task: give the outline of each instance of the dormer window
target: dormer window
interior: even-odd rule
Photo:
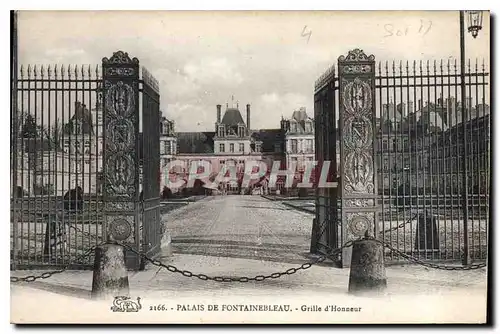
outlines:
[[[291,121],[290,124],[290,131],[293,132],[297,132],[297,123],[295,121]]]
[[[305,126],[305,131],[308,132],[312,132],[312,122],[310,121],[306,121]]]
[[[218,136],[220,137],[224,137],[224,125],[220,124],[218,127]]]
[[[255,151],[257,152],[261,152],[261,143],[259,142],[255,144]]]

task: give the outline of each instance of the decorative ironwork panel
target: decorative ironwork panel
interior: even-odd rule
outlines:
[[[137,58],[130,58],[126,52],[116,51],[111,58],[102,59],[104,96],[104,140],[103,161],[105,214],[107,239],[118,240],[133,244],[139,250],[138,236],[139,184],[139,62]],[[134,254],[126,254],[127,265],[135,269],[139,267],[139,259]]]
[[[368,233],[374,236],[376,225],[377,202],[374,153],[375,87],[375,63],[373,55],[367,56],[361,49],[354,49],[344,56],[338,58],[340,101],[339,105],[340,113],[340,141],[341,155],[340,160],[342,215],[342,243],[361,237]],[[344,249],[342,256],[342,266],[350,266],[352,249]]]

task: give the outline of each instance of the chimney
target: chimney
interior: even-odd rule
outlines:
[[[219,104],[215,107],[217,107],[217,123],[220,123],[221,121],[221,105]]]
[[[413,113],[413,101],[408,101],[408,114]]]
[[[250,132],[250,104],[247,104],[246,106],[247,120],[247,125],[246,123],[247,127],[249,134]]]

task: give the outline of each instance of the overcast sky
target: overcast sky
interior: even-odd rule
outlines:
[[[305,106],[309,115],[313,116],[313,94],[314,82],[321,73],[349,50],[358,47],[380,60],[418,60],[459,58],[459,16],[458,12],[254,12],[127,12],[60,12],[19,12],[19,64],[100,64],[102,58],[111,56],[114,51],[122,50],[137,58],[160,81],[161,105],[164,115],[176,121],[176,131],[213,131],[216,114],[216,104],[231,103],[231,96],[238,100],[242,111],[248,102],[252,106],[252,128],[278,128],[281,116],[289,117],[294,109]],[[483,29],[476,40],[467,34],[467,57],[489,60],[489,26],[488,13],[484,14]]]

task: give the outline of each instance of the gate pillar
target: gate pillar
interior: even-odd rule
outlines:
[[[125,243],[140,252],[139,223],[140,204],[139,199],[139,64],[138,58],[130,58],[127,53],[118,50],[109,58],[102,58],[103,92],[103,165],[104,185],[103,189],[104,211],[104,222],[103,231],[105,238]],[[125,262],[128,269],[138,270],[140,265],[140,259],[135,253],[125,252]]]
[[[376,191],[376,169],[374,157],[375,131],[375,59],[373,55],[368,56],[359,48],[348,52],[348,56],[340,56],[338,60],[339,82],[340,156],[340,172],[341,180],[340,185],[342,224],[342,243],[364,236],[367,231],[369,235],[376,235],[378,229],[377,225],[378,197]],[[342,267],[349,267],[351,263],[352,247],[342,249]]]

